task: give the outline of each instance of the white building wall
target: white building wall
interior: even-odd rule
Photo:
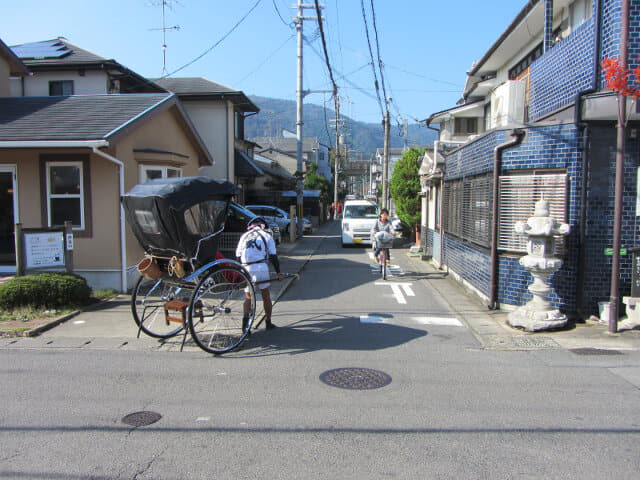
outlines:
[[[213,158],[214,162],[212,166],[206,168],[202,173],[213,178],[233,181],[232,172],[229,172],[228,166],[229,158],[229,126],[227,116],[227,108],[226,103],[214,103],[210,101],[185,101],[183,104],[185,109],[196,129]]]
[[[38,73],[24,78],[24,96],[49,96],[49,81],[56,81],[71,80],[74,84],[74,95],[87,95],[104,94],[108,93],[108,79],[106,74],[102,72],[86,71],[84,76],[79,75],[77,71],[69,71],[67,72],[56,72]],[[23,96],[21,80],[13,77],[11,91],[12,96]]]

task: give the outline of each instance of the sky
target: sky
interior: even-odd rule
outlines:
[[[62,2],[27,0],[7,2],[1,1],[0,37],[8,46],[63,37],[76,45],[122,64],[143,76],[153,78],[167,74],[174,77],[203,77],[252,95],[296,100],[296,33],[292,20],[296,0],[165,0],[166,63],[163,54],[163,0],[66,0]],[[324,0],[323,27],[330,63],[340,98],[341,113],[355,120],[371,123],[381,123],[386,92],[393,124],[406,120],[410,123],[427,118],[430,114],[452,107],[461,96],[467,72],[474,61],[481,58],[526,4],[527,0],[493,0],[489,2],[474,0]],[[332,89],[317,20],[303,20],[304,45],[303,89],[310,91],[304,101],[333,109]],[[304,15],[315,18],[315,9],[307,9]],[[376,66],[377,90],[372,65]],[[305,0],[306,4],[314,5],[314,0]]]

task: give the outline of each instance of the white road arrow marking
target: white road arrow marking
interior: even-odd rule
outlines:
[[[375,285],[378,286],[382,285],[391,287],[394,296],[399,304],[406,304],[407,302],[402,292],[403,291],[408,296],[415,296],[415,294],[411,288],[412,284],[410,283],[383,282],[376,282]]]

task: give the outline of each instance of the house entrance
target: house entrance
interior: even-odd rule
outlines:
[[[15,166],[0,166],[0,271],[5,270],[8,265],[12,267],[16,265],[15,257],[14,223],[17,221],[17,201],[16,178],[16,171]],[[5,269],[1,269],[4,265]]]

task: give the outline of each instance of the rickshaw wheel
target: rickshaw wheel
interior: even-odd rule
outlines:
[[[204,276],[193,293],[188,311],[188,323],[192,338],[200,348],[210,353],[219,354],[231,351],[241,345],[248,335],[255,315],[256,298],[254,288],[246,272],[234,266],[219,266]],[[245,315],[245,302],[247,302],[247,322],[242,322]]]
[[[182,289],[176,285],[162,279],[154,280],[141,276],[134,289],[131,299],[131,308],[134,319],[139,328],[146,334],[152,337],[159,338],[169,338],[176,335],[184,328],[184,324],[171,321],[167,321],[167,316],[165,312],[165,304],[169,301],[185,296],[187,301],[191,291]]]

